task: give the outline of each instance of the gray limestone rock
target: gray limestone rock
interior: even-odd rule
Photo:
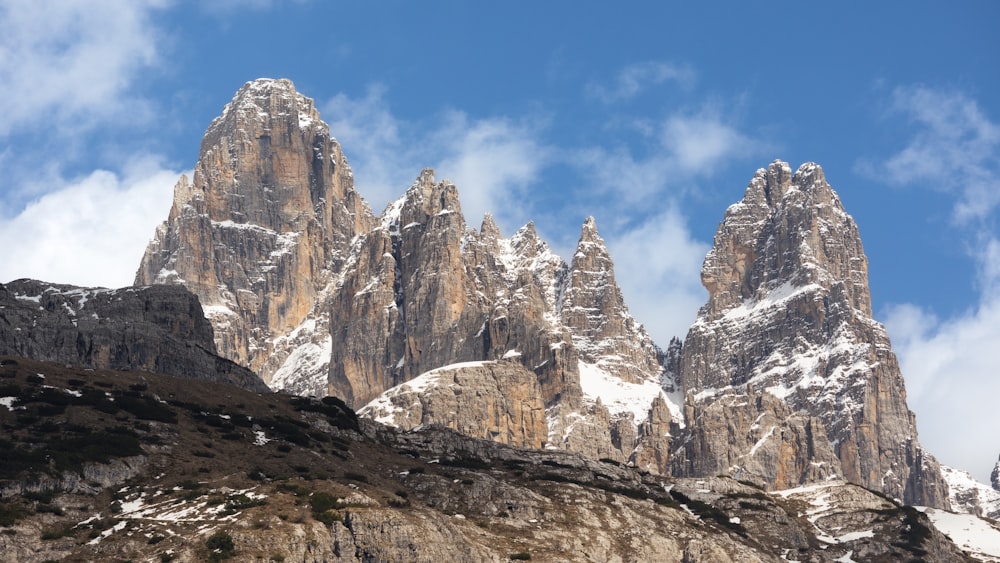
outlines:
[[[183,288],[163,286],[119,289],[84,288],[24,279],[0,285],[0,353],[91,368],[147,371],[182,377],[221,381],[259,392],[265,392],[269,389],[253,372],[217,355],[211,326],[205,317],[197,297]]]

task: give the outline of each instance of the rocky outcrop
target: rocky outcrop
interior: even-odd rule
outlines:
[[[681,410],[660,389],[662,370],[660,352],[628,312],[614,278],[612,261],[592,219],[586,220],[572,264],[567,265],[540,239],[531,223],[505,239],[489,215],[478,230],[467,228],[455,186],[425,169],[403,196],[375,218],[354,189],[350,168],[312,103],[285,80],[262,79],[246,84],[207,130],[192,180],[180,179],[168,220],[158,228],[137,273],[136,284],[181,284],[198,295],[213,326],[220,354],[257,371],[272,388],[305,395],[334,395],[359,408],[388,390],[436,369],[457,363],[508,360],[533,373],[546,413],[547,437],[529,432],[528,443],[602,451],[613,459],[627,460],[643,436],[646,460],[666,459],[667,419],[678,420]],[[577,421],[587,411],[603,421],[589,431]],[[457,417],[448,426],[467,428],[482,421]],[[601,397],[603,389],[625,386],[618,395]],[[469,404],[454,412],[477,413],[481,406]],[[649,418],[658,396],[657,418]]]
[[[380,226],[358,238],[338,289],[332,312],[333,357],[329,376],[330,392],[359,407],[388,389],[436,368],[459,362],[515,359],[537,374],[546,402],[567,393],[579,396],[575,353],[565,332],[552,324],[550,312],[555,310],[556,279],[565,266],[539,239],[530,225],[509,240],[503,240],[491,218],[485,219],[481,231],[467,230],[454,184],[436,181],[432,170],[427,169],[399,200],[390,205],[382,215]]]
[[[948,487],[950,507],[952,511],[969,514],[1000,521],[1000,491],[979,482],[969,473],[942,465],[941,470]]]
[[[745,394],[728,393],[700,400],[689,396],[685,408],[686,419],[690,421],[682,446],[671,461],[677,474],[699,476],[730,475],[735,478],[773,489],[793,488],[803,483],[820,482],[839,476],[839,462],[826,435],[823,420],[797,411],[767,392],[756,396],[752,390]]]
[[[254,373],[216,354],[212,327],[206,319],[197,297],[183,288],[166,286],[116,289],[84,288],[24,279],[0,285],[0,353],[91,368],[145,371],[183,377],[225,382],[263,393],[269,389]]]
[[[903,379],[883,327],[872,319],[866,260],[856,226],[816,164],[804,164],[793,174],[788,164],[777,161],[756,173],[742,200],[728,209],[702,269],[702,280],[710,296],[684,342],[680,371],[689,431],[675,457],[678,474],[699,474],[703,471],[738,474],[771,487],[785,487],[833,474],[916,505],[947,506],[947,491],[935,460],[918,445],[914,415],[907,409]],[[764,448],[777,448],[778,456],[763,464],[757,458]],[[713,444],[714,436],[732,434],[729,448]]]
[[[365,406],[358,414],[405,430],[432,425],[448,427],[465,435],[525,448],[543,448],[548,438],[544,406],[536,375],[519,364],[508,361],[455,364],[427,372],[408,382],[393,388]]]
[[[334,282],[354,236],[371,228],[374,215],[353,188],[353,175],[341,149],[319,117],[312,100],[299,94],[288,80],[261,79],[245,84],[206,131],[192,180],[182,177],[175,187],[173,204],[167,220],[157,228],[138,269],[135,285],[181,284],[199,297],[214,328],[219,353],[255,371],[269,383],[296,351],[295,363],[304,364],[306,357],[319,364],[297,368],[325,371],[328,360],[328,319],[325,313],[326,288]],[[288,365],[282,378],[294,379],[296,368]]]
[[[340,401],[254,393],[205,381],[184,381],[154,374],[84,370],[22,359],[0,361],[4,393],[17,394],[0,400],[4,485],[0,505],[0,549],[7,560],[40,563],[47,560],[298,561],[607,561],[776,562],[792,559],[811,561],[964,561],[969,560],[920,512],[858,486],[835,481],[772,493],[728,477],[676,479],[572,452],[521,448],[475,438],[435,425],[405,432],[354,416]],[[73,460],[104,458],[98,471],[86,463],[76,479],[67,479]],[[462,370],[444,370],[443,378],[462,377]],[[970,515],[964,525],[984,525]],[[133,448],[111,448],[129,441]]]
[[[596,365],[618,378],[631,383],[640,383],[659,376],[662,370],[658,351],[642,327],[629,314],[619,287],[614,276],[614,265],[604,241],[599,235],[594,217],[589,217],[585,222],[568,272],[558,305],[559,319],[573,336],[573,342],[580,354],[581,361]]]
[[[1000,491],[1000,460],[998,460],[993,469],[990,476],[992,488],[995,490]]]

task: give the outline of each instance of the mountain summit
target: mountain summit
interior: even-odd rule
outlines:
[[[263,79],[245,84],[207,130],[193,180],[180,179],[168,220],[158,228],[137,273],[136,284],[182,284],[199,297],[213,326],[218,352],[258,372],[273,389],[305,395],[336,395],[370,418],[405,429],[434,424],[518,447],[564,449],[666,475],[702,477],[726,474],[774,490],[841,478],[913,503],[946,508],[949,494],[936,462],[919,444],[899,369],[883,327],[872,319],[866,260],[857,227],[815,163],[795,170],[780,160],[756,172],[741,201],[727,210],[701,274],[710,297],[684,342],[672,342],[664,354],[630,314],[616,281],[613,261],[592,217],[585,220],[570,263],[555,255],[530,223],[506,239],[489,215],[477,230],[466,225],[456,186],[425,168],[401,197],[376,217],[356,191],[348,162],[311,102],[288,81]]]
[[[301,363],[307,339],[302,338],[303,322],[322,323],[323,314],[316,313],[325,289],[343,264],[352,237],[371,228],[374,215],[353,187],[353,175],[338,143],[331,137],[328,126],[322,122],[312,100],[299,94],[289,80],[261,79],[245,84],[206,131],[192,180],[182,177],[175,187],[174,200],[167,220],[157,228],[136,274],[136,285],[181,284],[198,296],[214,328],[218,352],[258,372],[269,385],[290,354],[296,352]]]
[[[710,296],[684,341],[680,374],[691,435],[677,453],[674,468],[680,474],[731,474],[782,489],[812,480],[842,478],[917,505],[947,506],[947,490],[936,462],[918,443],[914,416],[906,407],[904,382],[884,328],[872,319],[866,260],[858,229],[816,163],[803,164],[794,174],[787,163],[776,161],[754,175],[741,201],[729,207],[702,268],[702,280]]]

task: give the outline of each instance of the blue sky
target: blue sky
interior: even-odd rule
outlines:
[[[202,132],[242,83],[257,77],[286,77],[315,102],[353,165],[358,188],[377,211],[402,192],[426,165],[458,185],[467,220],[474,226],[491,210],[507,235],[531,219],[558,253],[568,258],[586,216],[593,215],[616,260],[618,277],[633,311],[663,346],[671,335],[683,335],[705,297],[697,272],[726,207],[739,199],[754,170],[778,158],[793,164],[817,161],[859,225],[869,259],[875,316],[887,324],[903,367],[923,442],[944,462],[986,479],[999,452],[1000,360],[992,352],[1000,338],[1000,35],[1000,3],[984,1],[955,3],[647,2],[368,2],[229,0],[215,2],[119,1],[70,2],[9,0],[0,5],[0,171],[0,282],[27,276],[77,285],[129,285],[145,244],[168,211],[174,181],[194,165]]]

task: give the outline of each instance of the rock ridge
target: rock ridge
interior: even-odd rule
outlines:
[[[161,286],[117,289],[87,288],[22,279],[0,286],[0,355],[12,355],[94,369],[136,370],[175,376],[224,382],[257,392],[268,392],[268,388],[253,372],[217,355],[211,326],[205,317],[197,297],[180,287]]]

